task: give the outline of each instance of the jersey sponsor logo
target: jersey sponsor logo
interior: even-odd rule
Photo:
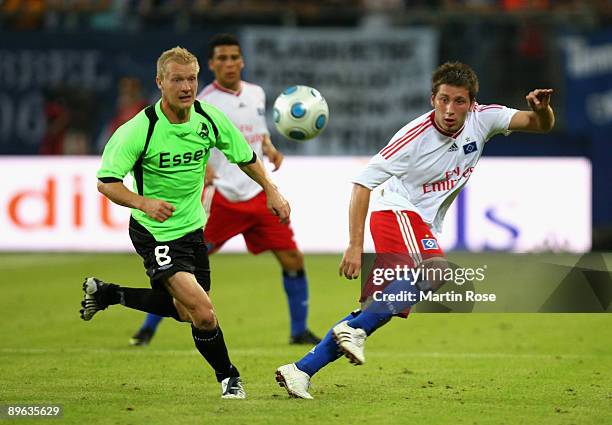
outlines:
[[[434,239],[421,239],[421,243],[424,250],[429,250],[438,249],[438,245],[436,240]]]
[[[448,152],[454,152],[458,150],[458,147],[456,143],[454,141],[453,143],[449,149],[448,148]]]
[[[423,192],[424,194],[432,192],[436,192],[447,191],[453,189],[457,183],[459,179],[447,179],[445,180],[423,184]]]
[[[207,126],[204,122],[200,122],[200,126],[198,131],[198,135],[202,138],[204,139],[208,138],[209,132],[209,130]]]
[[[467,155],[477,151],[477,146],[475,141],[463,145],[463,150],[465,155],[466,154]]]
[[[444,178],[438,181],[425,183],[422,186],[423,194],[434,192],[448,191],[456,187],[459,182],[463,179],[468,179],[471,175],[474,169],[473,165],[463,170],[458,166],[453,169],[447,170],[444,174]]]
[[[188,152],[176,154],[172,156],[170,152],[161,152],[159,155],[159,168],[168,168],[172,166],[178,166],[182,164],[188,164],[192,162],[197,162],[201,161],[208,151],[208,149],[200,149],[193,152]]]

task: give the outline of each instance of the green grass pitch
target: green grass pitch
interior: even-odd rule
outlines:
[[[90,274],[125,285],[149,287],[137,255],[33,254],[1,254],[0,259],[0,404],[55,403],[64,406],[64,417],[47,423],[138,424],[264,424],[305,423],[512,424],[612,424],[612,315],[606,314],[414,314],[407,320],[396,319],[368,340],[365,366],[353,367],[343,357],[313,377],[313,401],[290,399],[274,380],[275,367],[298,359],[309,348],[288,345],[288,313],[277,264],[271,256],[221,255],[212,256],[213,282],[212,296],[234,362],[241,369],[249,400],[223,400],[211,370],[194,349],[189,328],[170,319],[163,322],[151,346],[142,349],[127,346],[143,315],[116,305],[97,315],[90,323],[79,320],[82,278]],[[307,270],[311,285],[310,327],[322,336],[334,321],[356,307],[357,283],[336,277],[340,256],[307,256]],[[7,423],[41,423],[39,419],[1,420]],[[504,261],[501,253],[488,261]]]

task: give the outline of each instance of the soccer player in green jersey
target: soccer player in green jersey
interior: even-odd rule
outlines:
[[[195,346],[212,367],[221,386],[223,398],[246,398],[237,368],[231,363],[212,303],[207,293],[210,288],[210,271],[207,249],[203,239],[203,228],[206,218],[201,200],[206,164],[212,148],[216,147],[233,163],[237,163],[248,176],[261,185],[267,196],[267,207],[283,222],[289,221],[290,209],[288,203],[269,179],[263,166],[240,132],[225,115],[211,105],[196,101],[199,66],[197,58],[185,49],[176,47],[162,53],[157,62],[156,83],[161,92],[161,100],[143,110],[113,133],[103,153],[101,169],[97,173],[99,191],[115,203],[132,209],[129,232],[134,247],[143,260],[153,289],[129,288],[88,277],[83,284],[84,297],[80,317],[88,321],[99,311],[116,304],[190,323]],[[134,178],[133,192],[123,184],[123,179],[130,172]]]

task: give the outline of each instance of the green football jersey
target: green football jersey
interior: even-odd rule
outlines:
[[[104,149],[101,166],[96,176],[104,181],[121,181],[130,172],[134,179],[133,191],[143,196],[168,202],[176,207],[172,216],[162,223],[156,221],[138,209],[132,209],[132,217],[142,225],[160,242],[173,240],[204,226],[206,217],[201,201],[206,164],[212,148],[216,147],[233,163],[247,163],[253,159],[253,151],[242,134],[222,112],[210,104],[196,101],[190,112],[190,119],[187,123],[171,124],[161,110],[161,99],[152,108],[143,110],[115,131]],[[150,122],[153,121],[152,134],[148,134],[151,130]]]

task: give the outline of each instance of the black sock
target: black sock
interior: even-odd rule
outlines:
[[[98,293],[101,299],[102,303],[108,305],[112,305],[119,304],[121,299],[119,292],[120,286],[112,283],[107,283],[103,290],[99,291]]]
[[[240,376],[239,371],[231,363],[223,335],[222,331],[219,326],[213,330],[201,330],[192,326],[192,334],[196,348],[206,360],[214,368],[218,383],[224,379],[230,377],[236,377]]]
[[[160,290],[141,288],[130,288],[118,286],[115,290],[117,296],[115,304],[119,303],[127,307],[141,311],[154,314],[165,317],[171,317],[179,321],[181,320],[174,305],[173,299],[167,292]]]

